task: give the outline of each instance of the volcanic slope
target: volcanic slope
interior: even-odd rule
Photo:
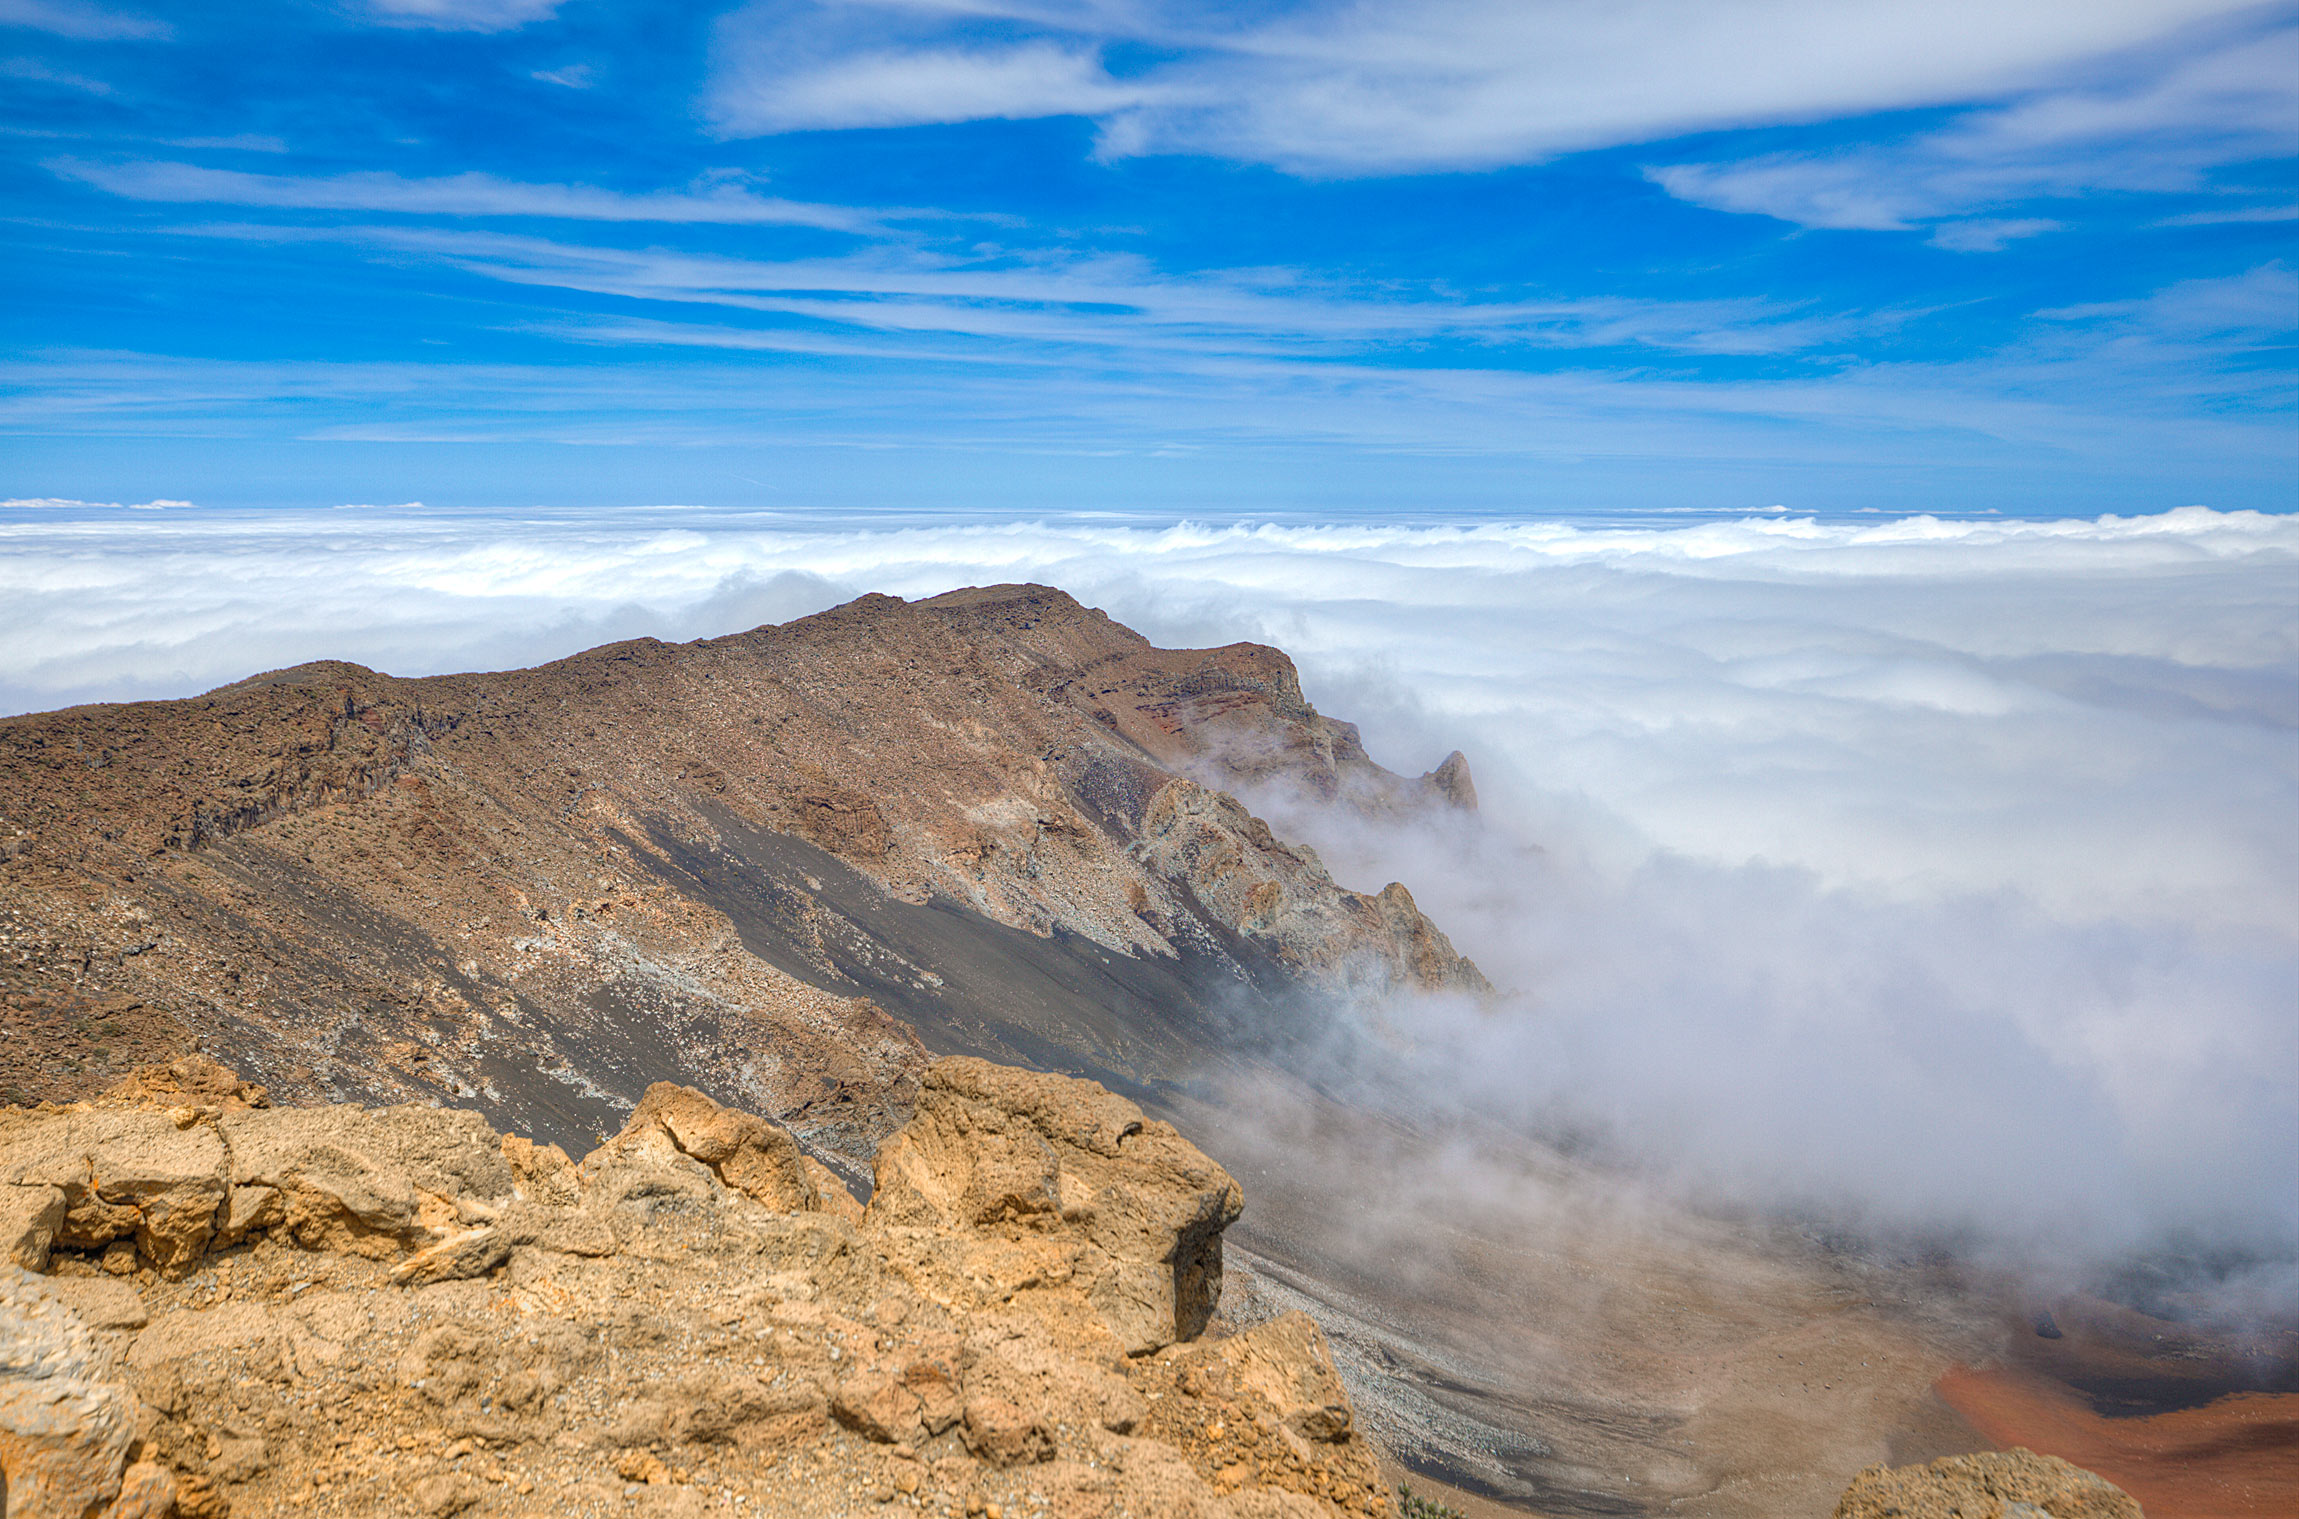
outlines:
[[[1464,761],[1409,780],[1373,764],[1351,726],[1316,713],[1282,652],[1256,645],[1171,652],[1044,586],[997,586],[910,603],[877,594],[793,623],[685,645],[633,640],[526,671],[403,679],[332,661],[261,675],[194,699],[85,707],[0,721],[0,1099],[87,1096],[125,1066],[198,1047],[298,1102],[445,1102],[579,1152],[614,1130],[650,1082],[672,1078],[781,1121],[850,1177],[905,1116],[929,1053],[967,1053],[1092,1076],[1144,1097],[1220,1058],[1315,1036],[1312,993],[1486,987],[1399,885],[1368,895],[1337,886],[1313,852],[1278,839],[1220,787],[1275,781],[1375,810],[1474,806]]]

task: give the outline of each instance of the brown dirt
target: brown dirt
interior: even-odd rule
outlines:
[[[2020,1369],[1957,1366],[1935,1384],[1942,1398],[1993,1445],[2027,1447],[2093,1470],[2132,1493],[2152,1519],[2282,1519],[2299,1512],[2299,1394],[2244,1393],[2224,1397],[2203,1406],[2147,1416],[2112,1418],[2099,1414],[2067,1388]]]

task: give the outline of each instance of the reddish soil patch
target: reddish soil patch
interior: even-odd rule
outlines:
[[[2239,1393],[2196,1407],[2142,1417],[2105,1418],[2063,1387],[2019,1370],[1958,1367],[1939,1379],[1935,1390],[1994,1447],[2022,1446],[2074,1462],[2117,1483],[2141,1503],[2150,1519],[2285,1519],[2299,1512],[2299,1394]]]

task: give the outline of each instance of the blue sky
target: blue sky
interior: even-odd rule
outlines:
[[[0,0],[6,302],[0,402],[0,496],[235,507],[414,500],[455,507],[692,505],[806,511],[1491,514],[1677,508],[2075,513],[2299,507],[2293,332],[2299,325],[2299,8],[2190,1],[1418,0],[1416,4],[990,0],[685,5],[574,0],[317,0],[211,6]]]

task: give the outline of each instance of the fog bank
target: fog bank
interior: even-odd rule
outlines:
[[[1502,1012],[1426,1007],[1412,1030],[1432,1071],[1504,1110],[1583,1127],[1714,1198],[1841,1208],[1893,1225],[1968,1231],[2005,1249],[2090,1258],[2173,1239],[2290,1257],[2299,1229],[2299,521],[2190,509],[2151,518],[2051,522],[1754,518],[1648,525],[1138,527],[1111,523],[924,525],[868,531],[680,513],[510,519],[367,511],[266,516],[0,512],[0,702],[10,710],[197,690],[311,657],[345,657],[403,674],[531,663],[616,637],[701,637],[814,611],[870,589],[917,597],[964,584],[1027,579],[1057,584],[1166,645],[1261,639],[1289,650],[1321,710],[1360,721],[1375,758],[1410,773],[1464,748],[1485,804],[1478,825],[1375,829],[1277,797],[1255,799],[1358,887],[1397,878],[1510,995]]]

